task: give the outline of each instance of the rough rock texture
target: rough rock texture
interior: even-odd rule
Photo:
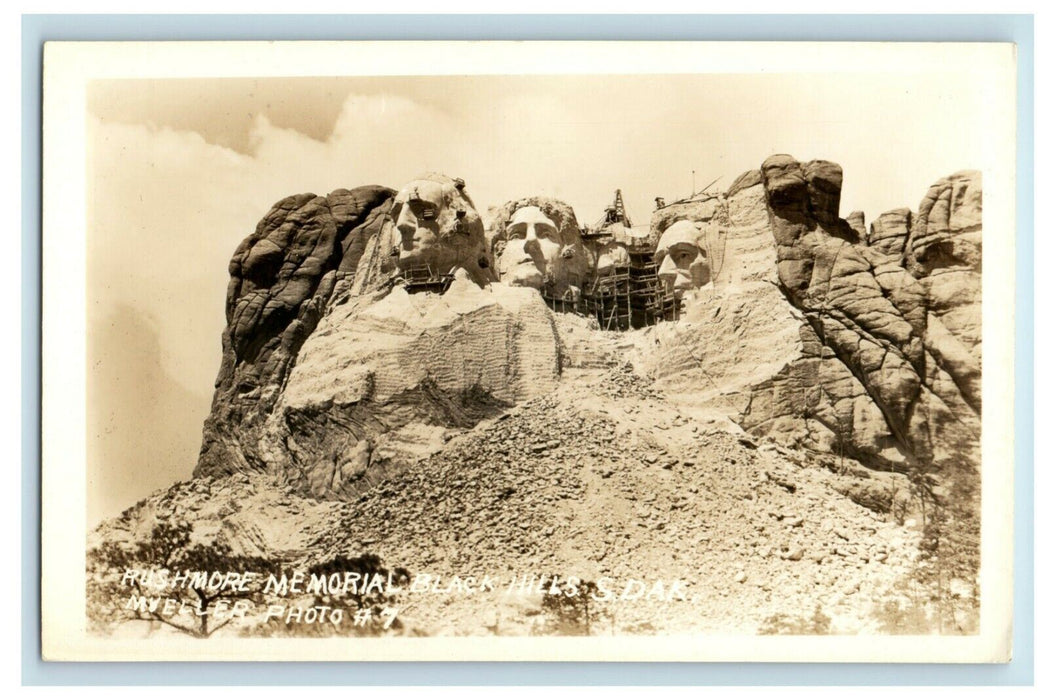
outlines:
[[[838,166],[821,160],[803,165],[788,157],[772,157],[760,172],[743,173],[725,193],[677,203],[654,212],[651,229],[660,232],[680,219],[717,223],[717,233],[708,243],[713,283],[687,298],[684,323],[659,326],[649,332],[657,342],[634,356],[635,363],[658,379],[660,387],[686,401],[725,411],[755,435],[827,452],[848,454],[874,470],[905,471],[915,467],[938,469],[954,462],[969,467],[978,461],[980,297],[977,253],[978,174],[964,173],[936,183],[921,206],[912,230],[928,243],[919,262],[911,252],[913,275],[902,269],[904,250],[911,250],[909,209],[894,210],[876,219],[867,237],[859,224],[836,218],[842,175]],[[948,230],[960,236],[960,256],[944,256]]]
[[[622,364],[599,371],[573,370],[550,393],[529,400],[451,440],[411,469],[386,475],[365,496],[348,502],[320,502],[298,496],[292,486],[264,474],[201,478],[156,494],[92,533],[90,543],[135,541],[158,520],[189,519],[199,541],[223,541],[300,571],[332,557],[374,552],[388,566],[406,566],[413,576],[489,575],[497,584],[495,590],[446,596],[406,595],[397,602],[403,624],[431,635],[540,635],[549,621],[540,594],[509,591],[512,577],[535,574],[606,578],[613,593],[620,594],[629,578],[685,582],[685,600],[607,600],[594,608],[593,634],[709,633],[756,634],[777,616],[811,617],[818,608],[827,618],[828,630],[840,634],[881,631],[877,609],[898,597],[896,582],[910,571],[916,559],[919,534],[840,495],[840,478],[825,469],[812,468],[813,455],[773,445],[757,446],[737,429],[711,425],[674,405],[644,377]],[[253,608],[243,626],[257,622],[265,607]],[[312,605],[312,596],[304,596],[286,603]],[[240,622],[218,634],[238,634]],[[314,628],[301,624],[295,629],[307,635]]]
[[[774,237],[760,171],[749,171],[738,178],[723,195],[673,205],[674,211],[657,210],[651,226],[657,231],[680,219],[717,223],[717,234],[708,241],[711,263],[711,284],[687,297],[684,323],[660,325],[651,330],[653,346],[633,355],[634,364],[656,378],[658,386],[680,402],[727,414],[756,436],[773,438],[782,444],[812,448],[832,453],[842,449],[872,468],[890,470],[900,465],[902,459],[892,433],[866,388],[821,340],[798,309],[791,305],[779,288]],[[823,164],[822,170],[831,179],[836,170]],[[829,203],[836,201],[831,192],[824,197]]]
[[[979,254],[981,250],[981,184],[978,173],[963,172],[935,183],[913,219],[908,208],[884,213],[865,231],[860,217],[838,218],[842,169],[830,161],[797,162],[788,156],[772,156],[760,169],[744,173],[723,193],[705,194],[655,210],[649,230],[652,241],[677,220],[703,223],[712,281],[687,297],[683,321],[642,331],[621,353],[677,400],[732,419],[759,437],[851,456],[875,470],[902,470],[976,461],[980,402]],[[564,361],[564,341],[536,295],[498,285],[483,291],[461,278],[444,299],[374,284],[385,257],[380,239],[391,190],[361,188],[320,197],[303,195],[280,201],[238,250],[232,263],[226,351],[196,473],[220,474],[252,469],[284,475],[304,493],[330,498],[352,498],[383,477],[434,451],[450,429],[461,429],[552,386]],[[570,208],[531,198],[526,204],[546,204],[561,226],[578,230]],[[514,200],[494,214],[495,240],[513,208],[522,204]]]
[[[195,537],[299,569],[341,555],[378,554],[386,564],[429,574],[549,575],[684,580],[692,596],[671,604],[649,598],[596,608],[595,634],[781,631],[788,617],[838,633],[883,631],[887,605],[942,598],[936,590],[909,597],[930,551],[964,525],[976,566],[956,579],[974,592],[978,567],[977,488],[979,467],[981,184],[977,173],[959,173],[936,183],[917,209],[888,212],[867,231],[861,217],[838,218],[842,170],[833,163],[774,156],[718,194],[706,194],[656,210],[650,228],[653,240],[678,220],[704,223],[711,282],[688,294],[682,320],[623,332],[601,332],[592,319],[549,311],[535,289],[478,283],[463,268],[443,294],[394,286],[387,221],[392,190],[373,188],[288,198],[276,206],[233,256],[223,360],[195,479],[146,500],[94,532],[90,544],[139,542],[157,521],[191,522]],[[535,634],[551,621],[540,595],[508,595],[503,588],[466,596],[404,600],[404,623],[427,634]],[[960,494],[958,513],[917,547],[929,482],[932,496]],[[977,614],[955,626],[969,632]]]
[[[971,357],[962,359],[969,366],[968,379],[961,382],[965,390],[975,401],[980,394],[978,384],[981,359],[981,251],[982,234],[981,213],[982,186],[981,174],[974,171],[964,171],[938,181],[933,185],[920,205],[912,234],[905,247],[905,265],[925,288],[929,309],[943,325],[951,338],[957,341]],[[936,333],[943,337],[943,343],[953,343],[945,334]]]
[[[934,470],[978,468],[979,404],[977,388],[978,364],[963,352],[963,345],[930,310],[924,284],[877,249],[850,243],[855,234],[844,220],[833,218],[831,185],[841,179],[826,176],[838,172],[823,162],[802,165],[789,156],[772,156],[761,168],[775,240],[778,276],[787,299],[800,310],[819,339],[847,368],[876,404],[907,466]],[[935,250],[950,245],[944,233],[952,230],[940,213],[954,210],[942,204],[955,181],[950,178],[937,184],[923,204],[913,237],[922,243],[907,242],[906,249],[921,269],[955,262]],[[972,206],[962,204],[956,230],[963,240],[973,236]],[[934,227],[920,220],[935,220],[935,235],[927,231]]]
[[[673,224],[683,220],[705,223],[709,222],[726,223],[723,201],[724,197],[717,194],[708,194],[704,193],[683,201],[672,203],[653,212],[649,228],[649,235],[656,239]]]
[[[710,284],[685,295],[682,323],[660,324],[651,329],[652,347],[637,353],[633,363],[654,378],[661,389],[692,405],[708,405],[735,415],[746,407],[751,386],[774,375],[790,357],[799,356],[801,319],[775,286],[774,251],[759,174],[753,170],[740,177],[725,193],[677,203],[654,212],[650,230],[660,233],[679,220],[708,224],[703,242],[710,265]]]
[[[223,360],[195,476],[257,471],[278,475],[303,493],[319,497],[345,499],[361,493],[389,472],[406,466],[442,445],[448,430],[469,428],[482,418],[551,388],[560,372],[560,348],[550,313],[535,290],[478,287],[473,271],[460,269],[447,292],[410,294],[390,283],[395,273],[395,256],[387,256],[393,190],[372,187],[336,191],[326,197],[299,195],[278,202],[236,252],[231,263]],[[465,193],[450,180],[446,190],[453,206],[473,208]]]
[[[482,290],[467,279],[459,279],[443,294],[408,294],[398,287],[382,298],[360,297],[332,309],[305,343],[259,438],[258,452],[267,471],[285,477],[303,493],[322,498],[349,498],[364,492],[382,478],[439,449],[451,435],[524,400],[551,390],[560,373],[560,348],[551,313],[535,290],[494,285]]]
[[[909,238],[912,218],[912,212],[907,208],[899,208],[883,213],[875,219],[871,225],[866,241],[868,245],[876,249],[897,264],[902,264],[903,252],[904,248]]]
[[[912,235],[906,245],[906,267],[918,277],[924,277],[940,267],[967,267],[979,272],[981,268],[982,219],[982,175],[976,171],[963,171],[937,181],[920,204]]]
[[[387,188],[374,186],[335,191],[324,197],[305,193],[280,200],[236,250],[229,266],[230,279],[226,301],[227,326],[222,337],[223,354],[210,415],[206,422],[196,474],[227,473],[264,466],[256,450],[259,428],[281,392],[285,377],[303,343],[316,326],[336,292],[351,284],[366,244],[381,229],[394,192]]]
[[[865,221],[865,213],[862,211],[854,211],[846,217],[846,221],[860,239],[864,241],[868,240],[868,230]]]

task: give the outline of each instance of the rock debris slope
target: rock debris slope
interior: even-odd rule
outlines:
[[[198,536],[294,566],[370,551],[415,573],[575,575],[592,580],[681,579],[691,591],[685,601],[646,599],[601,608],[600,632],[766,631],[775,619],[824,617],[834,632],[877,631],[884,608],[918,564],[914,483],[935,499],[970,498],[978,481],[981,396],[981,179],[977,172],[963,171],[935,183],[917,208],[886,211],[867,228],[862,211],[840,219],[841,167],[779,155],[739,177],[725,192],[699,195],[655,210],[649,231],[653,241],[677,221],[693,221],[702,233],[698,248],[709,266],[709,283],[685,293],[680,320],[623,332],[602,332],[591,319],[549,310],[536,289],[488,281],[490,259],[470,249],[470,263],[415,288],[396,276],[406,254],[454,258],[454,236],[472,232],[475,212],[460,180],[419,181],[400,193],[374,186],[279,201],[233,255],[221,368],[194,481],[156,495],[93,532],[93,541],[133,542],[157,522],[176,517],[194,522]],[[526,634],[542,630],[542,599],[494,590],[469,599],[421,598],[405,608],[415,630],[445,634]]]
[[[282,475],[315,497],[346,498],[365,492],[391,470],[404,468],[442,446],[451,432],[466,429],[512,405],[553,389],[559,376],[559,346],[550,311],[534,293],[518,288],[480,289],[465,279],[453,283],[445,294],[409,294],[397,287],[382,299],[360,298],[334,308],[305,344],[266,423],[259,445],[269,472]]]

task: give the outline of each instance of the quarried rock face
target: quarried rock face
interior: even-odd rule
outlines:
[[[483,290],[467,279],[459,279],[443,294],[410,294],[398,287],[382,298],[360,297],[331,310],[304,345],[269,418],[259,448],[268,472],[282,475],[304,493],[320,498],[348,498],[358,495],[386,477],[441,449],[448,438],[519,403],[552,390],[560,374],[560,346],[550,311],[535,290],[496,285]]]
[[[231,264],[223,363],[196,473],[210,476],[250,470],[270,473],[314,497],[348,499],[437,451],[454,435],[554,387],[559,382],[564,350],[556,324],[527,273],[492,283],[495,269],[530,266],[538,272],[588,270],[594,256],[583,244],[570,206],[538,196],[510,202],[494,213],[493,250],[484,242],[462,182],[429,175],[395,191],[377,187],[287,198],[276,205],[238,249]],[[842,171],[836,164],[774,155],[759,169],[742,174],[724,193],[705,194],[655,210],[647,237],[652,247],[668,248],[676,231],[687,230],[690,245],[701,253],[702,275],[692,273],[680,319],[607,342],[677,403],[780,443],[850,456],[879,471],[977,469],[981,399],[980,324],[981,191],[979,173],[963,172],[937,182],[914,214],[904,208],[884,213],[866,230],[862,216],[838,217]],[[411,290],[403,276],[422,258],[451,284],[441,292]],[[579,325],[573,346],[602,345],[594,330]],[[521,242],[519,260],[503,260],[511,240]]]
[[[656,340],[650,351],[634,359],[634,364],[656,378],[656,386],[676,401],[707,410],[719,411],[742,421],[754,387],[772,379],[789,361],[802,358],[801,329],[804,319],[784,298],[776,282],[774,242],[759,171],[744,172],[724,193],[701,196],[658,209],[653,213],[650,231],[660,238],[677,226],[694,224],[703,234],[697,244],[705,256],[706,276],[701,288],[685,291],[685,303],[680,322],[657,324],[651,331]],[[784,405],[781,410],[789,414],[790,408]]]
[[[488,252],[479,219],[458,182],[435,176],[410,183],[400,194],[380,186],[337,191],[325,197],[302,195],[280,201],[237,250],[231,262],[223,361],[195,475],[216,476],[245,471],[265,472],[280,478],[304,494],[322,498],[351,498],[389,474],[439,449],[455,430],[467,429],[511,405],[551,389],[560,371],[560,346],[550,313],[536,291],[489,284],[490,269],[478,264]],[[421,260],[453,280],[444,292],[412,293],[397,280]]]
[[[229,266],[230,279],[226,301],[227,326],[222,337],[223,357],[216,382],[212,410],[206,422],[196,474],[220,474],[263,467],[256,448],[259,428],[279,395],[287,373],[304,342],[319,322],[336,292],[351,285],[365,247],[383,225],[395,192],[381,186],[336,190],[325,197],[308,194],[292,196],[278,202],[236,249]]]

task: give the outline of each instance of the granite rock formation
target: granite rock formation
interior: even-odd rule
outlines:
[[[688,229],[703,258],[703,284],[691,285],[680,320],[617,332],[601,330],[591,316],[550,311],[537,288],[494,281],[497,262],[461,181],[427,175],[399,190],[369,187],[282,199],[238,248],[231,263],[223,357],[194,480],[151,497],[94,531],[93,544],[121,547],[142,541],[157,523],[189,521],[198,539],[303,568],[337,555],[371,552],[414,571],[557,572],[588,577],[683,577],[700,593],[670,614],[661,602],[645,600],[618,612],[611,632],[757,632],[785,614],[826,615],[835,632],[881,632],[886,603],[906,604],[932,533],[936,546],[961,530],[960,565],[945,572],[951,589],[977,591],[979,434],[981,402],[981,182],[978,172],[961,172],[936,182],[918,208],[887,211],[867,229],[862,212],[839,218],[842,171],[837,164],[779,155],[739,177],[724,192],[706,193],[655,210],[644,246],[652,250],[666,231]],[[432,596],[410,606],[411,623],[431,634],[534,634],[542,598],[510,600],[491,592],[434,605]],[[579,236],[570,206],[534,197],[494,211],[493,239],[500,243],[517,210],[535,208],[515,221],[536,241],[540,224]],[[925,494],[965,506],[921,533]],[[575,255],[591,264],[609,239],[629,249],[636,241],[613,234]],[[954,622],[958,632],[977,630],[977,594]],[[923,599],[941,601],[941,591],[928,585]],[[419,255],[426,261],[427,278],[417,283]],[[122,573],[88,570],[97,579]]]
[[[872,222],[867,238],[867,244],[880,252],[898,264],[902,262],[904,247],[909,238],[911,229],[912,212],[907,208],[899,208],[883,213]]]
[[[515,224],[530,235],[545,221],[555,228],[561,267],[589,269],[594,253],[583,248],[573,211],[565,203],[537,196],[506,203],[493,216],[492,247],[475,250],[479,218],[460,181],[428,175],[395,192],[376,187],[288,198],[277,204],[233,255],[223,362],[196,473],[214,475],[253,470],[280,475],[303,493],[335,499],[350,498],[438,449],[444,439],[556,385],[564,362],[563,335],[535,289],[490,282],[518,212],[536,210],[542,217]],[[705,282],[689,290],[682,323],[659,324],[632,350],[634,364],[677,401],[727,417],[758,437],[850,457],[873,470],[938,472],[950,465],[973,470],[977,465],[980,400],[980,323],[981,183],[978,173],[962,172],[935,183],[918,208],[886,211],[866,229],[861,213],[838,218],[842,169],[829,161],[798,162],[788,156],[771,156],[759,170],[745,172],[723,193],[703,194],[655,210],[649,231],[651,242],[689,222],[700,233]],[[442,273],[455,279],[445,294],[409,294],[403,283],[405,247],[412,256],[438,250]],[[435,223],[435,238],[425,236],[426,219]]]
[[[839,169],[821,162],[802,164],[787,156],[772,156],[762,165],[762,176],[776,248],[776,265],[781,289],[792,305],[801,311],[821,346],[819,353],[840,360],[876,406],[875,424],[882,419],[890,431],[881,444],[900,455],[899,468],[938,472],[948,469],[975,470],[978,466],[980,364],[961,332],[972,322],[969,304],[952,322],[955,332],[941,319],[925,278],[935,269],[960,272],[967,293],[978,295],[977,272],[973,267],[976,247],[970,243],[981,236],[972,175],[961,174],[937,183],[921,205],[917,224],[905,243],[907,270],[875,246],[855,245],[855,232],[844,220],[835,218],[832,187],[840,187]],[[829,401],[841,417],[834,429],[841,441],[870,414],[868,405],[860,412],[831,394]],[[821,381],[808,384],[809,391],[830,393],[831,384]],[[789,367],[778,381],[786,387],[795,380]],[[815,400],[796,404],[796,412],[802,415]],[[952,235],[957,237],[958,255],[952,255]],[[955,187],[958,191],[956,207],[952,202]]]
[[[550,312],[535,290],[495,285],[497,294],[461,277],[443,294],[409,294],[399,287],[382,297],[362,296],[332,309],[303,346],[258,440],[266,472],[279,475],[312,497],[346,499],[363,493],[386,477],[439,450],[448,438],[523,401],[551,390],[560,374],[560,346]]]
[[[226,300],[227,327],[222,336],[223,357],[217,378],[211,414],[206,421],[196,474],[216,474],[263,468],[257,449],[260,428],[279,395],[300,348],[324,315],[333,297],[351,286],[365,248],[384,225],[395,191],[376,186],[337,190],[326,196],[304,194],[288,197],[276,203],[234,253],[229,266],[230,281]]]
[[[497,296],[489,289],[492,276],[481,222],[460,181],[429,174],[396,191],[379,187],[338,190],[325,198],[306,194],[280,201],[236,251],[231,263],[223,360],[195,474],[212,476],[247,471],[277,475],[308,496],[345,499],[359,494],[393,470],[404,467],[440,447],[449,430],[464,429],[515,402],[548,390],[560,371],[560,350],[550,314],[537,294],[500,286]],[[435,269],[432,274],[452,281],[445,294],[408,294],[410,272],[422,264]]]
[[[860,240],[868,241],[868,230],[865,221],[865,213],[862,211],[854,211],[846,217],[846,221],[856,234]]]

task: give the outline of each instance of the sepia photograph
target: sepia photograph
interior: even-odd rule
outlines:
[[[635,42],[48,43],[44,57],[43,656],[63,660],[466,660],[1007,661],[1011,655],[1015,132],[1015,58],[1012,44],[782,44]]]

